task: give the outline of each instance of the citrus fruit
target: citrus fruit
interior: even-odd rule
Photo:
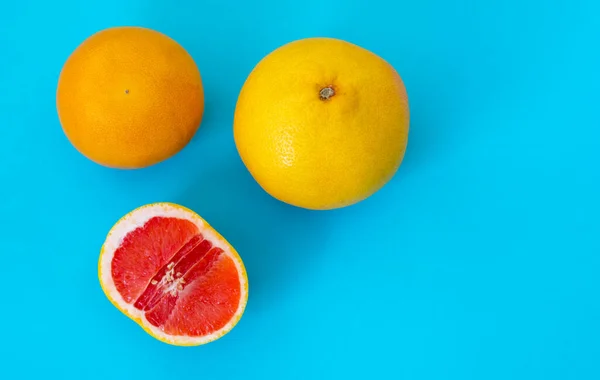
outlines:
[[[391,65],[374,53],[346,41],[329,38],[310,38],[292,42],[277,49],[261,60],[247,78],[239,95],[234,116],[234,135],[237,148],[242,160],[256,181],[275,198],[296,206],[312,209],[329,209],[347,206],[361,201],[377,191],[393,177],[402,162],[407,145],[409,126],[409,110],[407,94],[402,79]]]
[[[59,118],[66,136],[78,151],[95,162],[110,167],[134,169],[149,166],[169,158],[181,150],[191,139],[200,125],[204,108],[204,95],[200,73],[192,58],[183,47],[167,36],[151,29],[136,27],[115,27],[98,32],[87,39],[69,56],[60,74],[56,99]]]
[[[242,261],[232,246],[197,214],[182,206],[169,203],[156,203],[137,208],[120,219],[110,231],[101,250],[99,261],[99,278],[102,289],[110,301],[121,311],[136,322],[148,333],[161,341],[175,345],[200,345],[217,339],[231,330],[242,316],[248,298],[248,286],[246,272]]]

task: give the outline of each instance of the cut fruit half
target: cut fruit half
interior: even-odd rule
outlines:
[[[99,262],[99,278],[103,291],[111,302],[121,311],[140,325],[147,333],[163,342],[175,345],[200,345],[216,340],[231,330],[243,315],[248,295],[248,285],[246,272],[241,258],[231,245],[198,215],[185,207],[170,203],[156,203],[140,207],[121,218],[110,231],[101,250]]]

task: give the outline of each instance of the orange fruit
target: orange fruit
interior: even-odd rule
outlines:
[[[407,144],[409,127],[409,111],[407,94],[401,78],[391,65],[370,51],[345,41],[328,38],[310,38],[292,42],[277,49],[261,60],[248,77],[239,95],[234,118],[234,135],[237,148],[242,160],[258,183],[275,198],[296,206],[312,209],[330,209],[351,205],[372,195],[391,179],[402,162]]]
[[[120,219],[110,231],[102,247],[99,260],[99,278],[102,289],[110,301],[122,312],[141,326],[147,333],[163,342],[175,345],[200,345],[220,338],[232,329],[240,319],[247,303],[248,291],[247,275],[241,258],[231,245],[198,215],[185,207],[170,203],[156,203],[137,208]]]
[[[170,38],[156,31],[138,27],[117,27],[101,31],[86,39],[68,58],[60,74],[57,90],[57,111],[65,134],[77,150],[90,159],[105,166],[120,168],[141,168],[163,161],[180,151],[191,139],[200,125],[204,108],[204,95],[200,73],[192,58],[183,47]]]

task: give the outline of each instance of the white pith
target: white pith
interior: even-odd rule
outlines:
[[[119,221],[110,231],[105,241],[100,266],[100,279],[107,294],[124,311],[131,317],[140,321],[143,327],[151,331],[153,335],[168,343],[180,345],[197,345],[209,342],[219,338],[232,328],[238,322],[239,318],[245,307],[247,298],[247,292],[246,275],[240,275],[246,272],[237,256],[232,253],[228,244],[224,242],[223,238],[214,233],[207,223],[194,213],[182,207],[166,203],[157,203],[138,208]],[[227,325],[209,335],[199,337],[181,336],[166,335],[162,330],[148,322],[143,312],[134,307],[133,304],[128,304],[117,290],[111,274],[111,264],[116,250],[121,244],[125,236],[137,228],[142,226],[150,219],[156,216],[171,217],[189,220],[195,224],[204,238],[210,241],[214,247],[221,248],[233,261],[240,276],[240,301],[237,311]],[[172,291],[177,292],[179,283],[176,279],[171,285]]]

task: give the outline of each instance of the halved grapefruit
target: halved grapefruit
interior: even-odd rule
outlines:
[[[175,345],[198,345],[207,343],[222,337],[236,325],[244,311],[248,295],[247,275],[241,258],[231,245],[198,215],[185,207],[170,203],[154,203],[136,209],[121,218],[110,231],[101,250],[99,262],[99,279],[104,293],[117,308],[140,325],[147,333],[163,342]]]

